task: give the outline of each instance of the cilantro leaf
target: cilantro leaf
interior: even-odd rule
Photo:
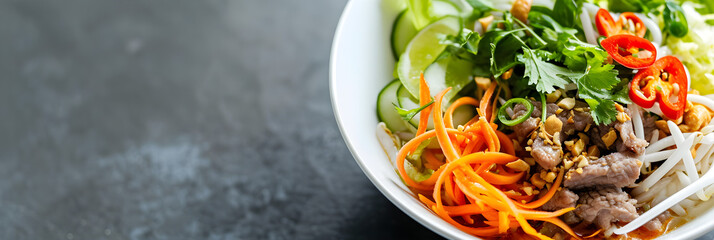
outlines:
[[[442,44],[447,45],[447,48],[442,55],[454,54],[459,55],[461,50],[472,54],[477,56],[479,44],[481,38],[479,34],[474,32],[467,28],[463,28],[460,34],[455,36],[448,35],[443,37],[443,39],[439,42]],[[438,58],[442,58],[441,56]]]
[[[602,124],[606,125],[611,123],[616,119],[617,111],[615,107],[615,102],[608,99],[602,100],[589,99],[585,99],[586,103],[590,106],[591,114],[595,123],[599,125]]]
[[[629,80],[625,78],[622,78],[620,82],[613,90],[614,93],[612,97],[613,100],[624,104],[631,104],[632,102],[629,97]]]
[[[394,106],[399,115],[406,121],[409,121],[414,117],[421,111],[429,106],[434,103],[434,100],[431,100],[430,102],[424,105],[414,109],[408,110],[402,108],[393,103]]]
[[[579,97],[585,99],[610,99],[612,94],[610,92],[620,81],[617,76],[618,72],[612,68],[615,66],[609,64],[599,67],[593,67],[580,78],[577,82]]]
[[[565,85],[573,82],[581,77],[582,73],[574,72],[568,69],[543,60],[542,57],[545,53],[535,53],[543,50],[532,50],[523,46],[523,54],[517,56],[518,60],[525,65],[524,77],[528,77],[529,79],[528,83],[531,85],[535,85],[538,92],[545,93],[550,93],[556,90],[556,87],[561,88]]]
[[[573,38],[570,38],[565,41],[564,40],[559,48],[565,58],[563,63],[571,69],[584,70],[589,66],[602,65],[605,60],[608,56],[607,52],[601,49],[597,46],[582,42]]]

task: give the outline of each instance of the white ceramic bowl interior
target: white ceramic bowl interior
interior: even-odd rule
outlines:
[[[330,87],[333,110],[342,135],[357,163],[372,182],[392,203],[414,219],[431,230],[449,239],[479,239],[461,231],[441,219],[419,202],[415,196],[400,180],[392,163],[378,142],[375,135],[378,121],[376,115],[376,98],[381,88],[393,79],[394,59],[392,55],[389,42],[391,29],[394,20],[400,11],[400,7],[395,5],[396,0],[353,0],[348,3],[343,12],[334,37],[331,55],[330,70]],[[693,239],[714,229],[714,210],[706,213],[660,238],[661,239]]]

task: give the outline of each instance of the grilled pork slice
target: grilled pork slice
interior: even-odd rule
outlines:
[[[604,185],[605,186],[613,186],[619,188],[633,184],[638,177],[639,178],[641,162],[631,154],[625,154],[617,152],[605,156],[595,160],[590,160],[588,165],[581,168],[572,168],[567,172],[564,183],[564,187],[572,189],[579,189]]]

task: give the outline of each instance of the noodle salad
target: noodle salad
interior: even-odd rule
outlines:
[[[478,237],[502,239],[650,239],[670,231],[713,206],[714,171],[709,171],[714,163],[714,96],[714,34],[714,3],[666,0],[643,1],[637,0],[588,2],[580,0],[406,0],[403,11],[394,22],[390,41],[396,62],[393,81],[386,84],[377,98],[377,137],[404,182],[431,211],[460,230]]]

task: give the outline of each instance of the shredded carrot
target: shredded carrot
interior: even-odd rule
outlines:
[[[443,97],[451,88],[449,87],[437,95],[434,105],[435,110],[433,115],[434,117],[434,125],[438,141],[446,157],[449,162],[456,160],[459,156],[449,137],[447,133],[445,124],[442,116],[441,109]]]
[[[479,105],[479,101],[471,97],[461,97],[454,101],[447,109],[444,115],[444,119],[445,125],[448,128],[453,128],[453,119],[452,121],[454,111],[459,107],[465,105],[472,105],[478,107]]]
[[[490,107],[489,111],[486,112],[490,113],[490,116],[488,119],[489,119],[489,123],[494,123],[496,118],[498,100],[497,102],[496,100],[500,94],[502,88],[499,85],[497,92],[496,90],[495,98],[493,102]]]
[[[525,172],[521,172],[521,173],[510,176],[499,174],[497,174],[486,171],[486,172],[482,173],[482,177],[490,183],[494,184],[501,185],[513,184],[519,181],[525,174]]]
[[[424,74],[422,72],[420,76],[419,98],[419,102],[420,106],[426,105],[430,100],[430,93],[429,88],[424,78]],[[420,119],[417,131],[417,135],[423,134],[426,130],[428,123],[430,113],[432,109],[432,106],[428,106],[420,112]]]
[[[509,137],[502,132],[497,130],[495,131],[498,137],[500,143],[502,147],[502,151],[509,154],[514,155],[515,155],[515,149],[513,143]]]
[[[539,222],[549,222],[563,229],[575,238],[580,239],[567,224],[563,223],[558,217],[574,209],[569,208],[552,211],[535,210],[552,198],[563,182],[564,173],[561,169],[556,179],[543,196],[534,200],[535,195],[524,195],[522,189],[528,171],[511,170],[505,165],[519,159],[515,154],[515,148],[511,137],[497,130],[497,126],[493,121],[497,107],[497,99],[501,88],[496,89],[497,84],[492,84],[479,101],[469,97],[458,98],[443,112],[443,97],[452,88],[447,88],[434,97],[434,104],[421,112],[421,117],[417,135],[401,147],[397,155],[397,168],[404,181],[409,187],[422,192],[430,191],[431,196],[418,194],[419,200],[444,220],[464,232],[481,237],[516,237],[522,239],[551,239],[535,230],[532,224]],[[405,167],[406,157],[417,149],[419,145],[429,139],[437,139],[440,149],[426,149],[421,156],[423,165],[435,171],[426,180],[418,182],[407,176]],[[453,115],[455,109],[464,105],[476,105],[478,114],[462,127],[454,130]],[[420,86],[420,104],[426,104],[430,98],[428,89],[422,75]],[[429,116],[433,119],[434,130],[425,131]],[[444,161],[437,159],[436,153],[444,154]]]
[[[496,84],[491,84],[484,94],[482,99],[480,101],[480,105],[478,110],[481,117],[489,117],[485,114],[488,112],[488,108],[490,104],[489,105],[491,96],[492,97],[495,90]]]

